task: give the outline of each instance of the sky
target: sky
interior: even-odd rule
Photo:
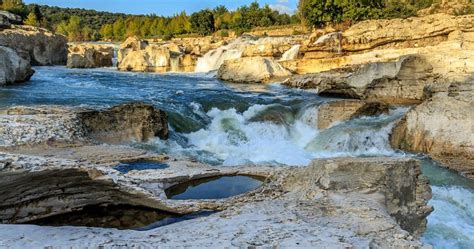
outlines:
[[[233,10],[243,5],[247,5],[255,1],[253,0],[24,0],[24,2],[28,4],[33,3],[45,5],[64,7],[78,8],[93,9],[101,11],[105,11],[132,14],[153,14],[169,16],[184,10],[188,13],[190,13],[207,8],[213,8],[219,5],[225,5],[228,9]],[[299,0],[257,0],[261,5],[268,4],[274,9],[278,10],[285,13],[292,13],[296,10],[297,2]]]

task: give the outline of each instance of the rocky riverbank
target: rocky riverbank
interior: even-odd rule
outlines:
[[[21,23],[21,17],[15,15],[7,12],[2,12],[0,15],[2,22],[0,25],[0,86],[28,81],[35,71],[31,69],[31,66],[58,65],[65,65],[67,57],[67,42],[66,37],[51,32],[45,29],[30,26],[16,25],[11,23]]]

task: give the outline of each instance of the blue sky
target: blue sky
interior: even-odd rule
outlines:
[[[70,7],[90,9],[94,9],[103,11],[127,13],[132,14],[150,14],[154,13],[160,15],[171,15],[185,10],[188,14],[204,8],[212,8],[218,5],[224,5],[231,9],[235,9],[240,6],[248,4],[255,0],[171,0],[24,0],[25,3],[32,3],[63,7]],[[282,12],[293,12],[296,8],[297,4],[297,0],[260,0],[258,1],[261,5],[268,4],[274,9],[276,9]]]

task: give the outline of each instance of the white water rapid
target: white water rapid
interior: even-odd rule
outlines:
[[[207,53],[202,57],[198,59],[196,67],[194,72],[208,72],[218,70],[221,65],[222,65],[224,61],[233,59],[237,59],[242,56],[243,48],[241,39],[236,39],[236,40],[227,45],[219,47],[219,48],[212,50]]]
[[[199,107],[196,111],[201,113],[211,120],[207,127],[197,131],[182,135],[187,141],[188,148],[174,144],[160,145],[170,148],[175,153],[194,151],[193,155],[200,151],[228,166],[252,163],[256,164],[263,163],[271,163],[306,166],[313,158],[323,158],[341,156],[362,156],[381,155],[392,156],[396,154],[389,146],[388,137],[394,122],[406,109],[398,109],[391,111],[390,115],[384,115],[373,118],[366,117],[339,124],[329,129],[317,130],[317,124],[318,106],[311,106],[295,113],[280,105],[274,104],[272,105],[254,105],[241,114],[234,108],[223,110],[213,108],[205,114]],[[161,140],[156,143],[163,143]]]

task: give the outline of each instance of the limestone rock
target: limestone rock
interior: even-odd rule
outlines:
[[[0,47],[0,86],[10,84],[27,81],[33,75],[34,71],[30,66],[29,62],[19,56],[13,49],[1,46]]]
[[[27,60],[33,65],[65,65],[67,61],[67,38],[58,34],[54,34],[45,29],[31,26],[19,26],[15,25],[10,29],[5,29],[0,32],[0,46],[4,46],[12,48],[22,57]]]
[[[431,197],[431,191],[428,181],[422,174],[419,162],[409,159],[404,159],[400,160],[384,158],[357,158],[352,162],[344,158],[339,159],[319,160],[314,160],[308,167],[296,172],[291,176],[286,179],[285,188],[289,191],[293,191],[307,197],[318,195],[319,189],[328,190],[344,193],[349,192],[369,192],[376,191],[384,196],[378,199],[387,209],[388,213],[395,218],[402,228],[419,237],[426,228],[426,217],[432,212],[432,208],[426,204]]]
[[[135,37],[130,37],[121,45],[118,54],[118,69],[124,71],[156,72],[183,71],[193,71],[196,59],[196,57],[190,54],[185,54],[182,52],[186,49],[174,43],[160,44],[151,44],[148,42]]]
[[[468,89],[460,92],[454,91],[438,92],[430,99],[409,111],[393,130],[391,137],[391,143],[393,147],[409,151],[426,153],[435,159],[440,161],[447,167],[462,173],[468,177],[474,179],[474,105],[473,84],[468,84],[463,86]]]
[[[18,106],[9,109],[6,114],[0,115],[0,147],[25,146],[30,146],[38,144],[79,144],[88,143],[94,141],[113,143],[119,143],[133,140],[142,141],[157,136],[165,140],[168,134],[167,117],[163,111],[155,109],[150,105],[139,103],[121,105],[103,110],[96,110],[90,109],[47,106],[29,107]]]
[[[29,222],[45,217],[54,217],[58,214],[67,214],[92,205],[128,204],[176,213],[186,213],[204,210],[224,210],[207,217],[178,223],[143,232],[126,231],[127,237],[119,230],[84,228],[74,228],[75,232],[66,233],[54,242],[73,246],[80,242],[81,246],[118,245],[125,241],[131,247],[135,242],[149,245],[172,246],[262,246],[349,247],[353,246],[364,247],[390,245],[397,247],[423,247],[422,243],[415,239],[425,230],[426,216],[433,210],[426,204],[431,195],[429,185],[421,174],[420,165],[416,160],[385,158],[350,158],[315,160],[307,167],[215,167],[183,161],[166,160],[170,167],[164,170],[134,171],[123,175],[111,168],[115,163],[100,162],[93,165],[86,160],[75,160],[58,158],[53,155],[46,157],[0,153],[0,162],[4,164],[0,172],[0,222],[5,223]],[[188,180],[210,176],[234,174],[263,175],[269,180],[257,190],[242,195],[220,200],[168,200],[163,194],[163,189]],[[21,233],[21,238],[16,234],[7,232],[7,225],[0,225],[1,243],[25,243],[30,246],[39,241],[30,239],[36,232]],[[76,236],[82,237],[87,236],[87,241],[77,240]],[[35,227],[36,231],[43,232],[41,227]],[[121,154],[117,154],[117,160],[122,160]],[[48,228],[51,233],[55,228]]]
[[[114,143],[133,140],[144,141],[154,137],[158,137],[166,140],[168,136],[168,122],[166,113],[156,109],[151,105],[139,103],[133,103],[116,106],[109,109],[83,112],[77,113],[90,137],[96,140],[104,142]]]
[[[312,88],[317,89],[320,94],[324,94],[333,95],[392,103],[418,103],[422,101],[424,96],[424,89],[435,82],[437,76],[432,73],[432,67],[424,58],[417,56],[403,56],[396,61],[390,62],[380,62],[342,68],[316,74],[296,75],[290,78],[285,84],[289,86],[306,89]]]
[[[13,14],[9,12],[0,10],[0,23],[1,23],[0,27],[10,27],[11,24],[20,24],[22,23],[22,19],[20,16]]]
[[[405,19],[375,20],[371,20],[360,22],[352,26],[341,34],[338,40],[340,40],[340,51],[334,51],[332,44],[335,39],[324,39],[316,43],[310,44],[302,50],[306,51],[306,56],[316,58],[320,52],[335,52],[344,53],[359,52],[379,48],[405,48],[427,46],[432,46],[447,40],[450,33],[457,30],[461,30],[464,32],[470,32],[474,31],[474,26],[473,21],[474,15],[458,16],[454,16],[443,14],[436,14],[423,17],[414,17]]]
[[[394,61],[403,56],[416,55],[423,57],[425,61],[433,67],[433,73],[437,74],[452,81],[461,81],[474,72],[474,15],[454,16],[443,14],[436,14],[423,17],[415,17],[404,19],[378,20],[371,20],[358,23],[341,33],[331,33],[327,34],[317,33],[300,48],[301,58],[296,60],[281,62],[283,66],[294,73],[301,74],[317,73],[329,71],[336,69],[355,67],[368,64]]]
[[[260,83],[283,80],[291,76],[291,72],[282,67],[279,63],[272,59],[260,57],[247,57],[238,59],[230,60],[226,60],[219,69],[218,74],[218,78],[223,80],[235,82],[252,83]]]
[[[74,44],[69,47],[69,50],[67,63],[67,67],[72,68],[89,68],[106,67],[110,67],[113,65],[114,49],[113,47],[105,45],[89,44]]]
[[[318,114],[318,129],[324,129],[328,128],[332,126],[337,122],[341,122],[362,116],[376,116],[388,113],[389,110],[388,105],[377,102],[369,102],[357,100],[341,100],[339,101],[334,101],[324,104],[319,107]]]

